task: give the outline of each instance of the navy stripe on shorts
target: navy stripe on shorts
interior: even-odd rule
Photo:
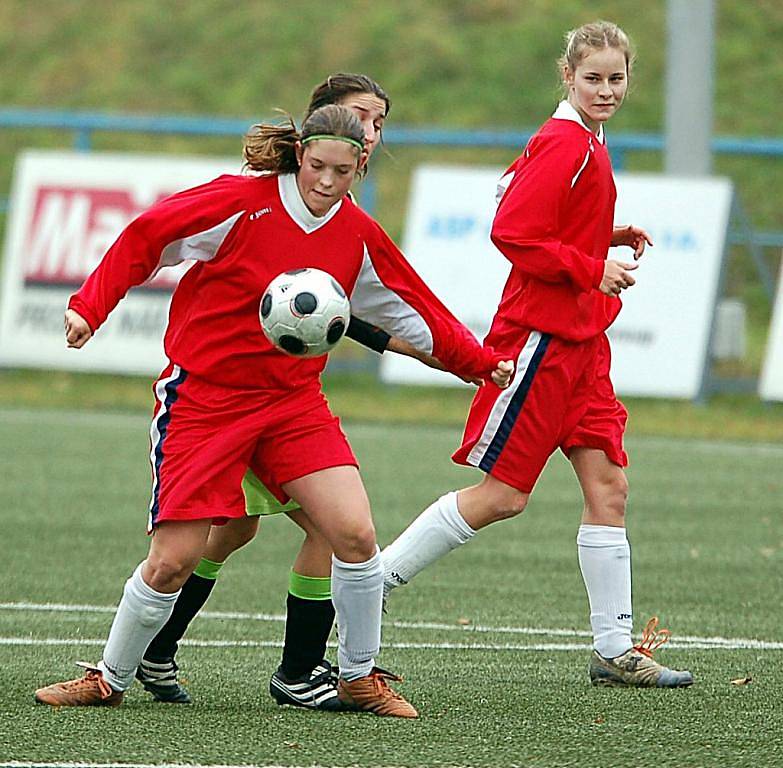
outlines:
[[[150,457],[153,474],[153,484],[149,512],[148,531],[152,531],[159,513],[160,471],[164,455],[163,447],[166,438],[171,417],[171,409],[178,396],[178,388],[187,378],[187,372],[174,364],[170,375],[157,381],[155,385],[155,396],[160,404],[158,412],[153,420],[150,431],[151,441],[151,450]]]
[[[526,399],[534,378],[551,339],[551,334],[540,334],[540,338],[525,370],[521,381],[518,385],[501,417],[499,425],[478,466],[483,471],[489,473],[495,464],[503,448],[508,440],[512,430]]]

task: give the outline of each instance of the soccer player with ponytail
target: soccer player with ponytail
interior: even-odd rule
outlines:
[[[650,237],[637,226],[614,226],[615,188],[603,126],[623,103],[633,62],[627,35],[613,23],[595,22],[569,32],[560,68],[566,97],[535,135],[501,180],[503,191],[491,231],[491,240],[512,266],[486,342],[515,352],[516,372],[512,385],[504,391],[483,386],[474,397],[461,446],[452,457],[458,463],[478,467],[486,474],[479,484],[445,495],[424,511],[383,553],[386,593],[407,582],[434,561],[470,540],[478,530],[492,523],[519,515],[526,507],[535,484],[550,455],[559,447],[571,462],[585,499],[577,540],[578,558],[589,601],[594,644],[589,673],[594,685],[679,688],[694,682],[690,672],[671,670],[652,659],[652,651],[668,637],[667,630],[656,630],[657,620],[649,621],[640,644],[632,642],[631,562],[624,521],[628,486],[624,468],[628,461],[622,444],[627,412],[615,395],[610,377],[610,348],[605,332],[621,309],[620,293],[635,284],[634,271]],[[607,258],[609,246],[630,246],[635,259],[632,263]]]
[[[482,347],[431,293],[377,223],[345,197],[354,178],[366,161],[363,124],[348,108],[330,104],[314,111],[298,132],[294,126],[261,126],[254,136],[250,165],[255,174],[229,175],[161,200],[128,225],[69,303],[64,320],[67,344],[78,349],[85,345],[132,286],[141,284],[160,268],[195,259],[173,293],[164,343],[169,363],[153,386],[155,409],[150,434],[153,483],[148,526],[151,536],[149,554],[127,581],[99,665],[88,665],[84,677],[36,690],[36,701],[53,706],[117,706],[131,685],[146,648],[168,620],[181,589],[205,553],[212,524],[246,516],[241,481],[249,467],[281,503],[293,497],[332,550],[331,595],[340,617],[338,693],[345,707],[393,717],[417,717],[417,710],[387,684],[391,675],[374,666],[379,651],[383,576],[369,504],[350,445],[326,402],[319,381],[327,358],[292,358],[273,347],[261,332],[258,309],[265,286],[280,272],[311,266],[330,272],[371,322],[385,321],[389,303],[410,307],[399,326],[393,317],[386,330],[424,348],[456,375],[481,377],[500,387],[507,386],[513,366],[490,348]]]
[[[178,669],[175,659],[179,643],[191,622],[205,604],[228,557],[255,537],[259,528],[260,517],[284,513],[304,531],[305,537],[290,574],[286,608],[287,615],[281,664],[270,679],[270,693],[278,703],[327,710],[342,708],[337,693],[337,677],[330,662],[325,659],[327,641],[334,622],[335,612],[331,597],[331,549],[328,542],[314,527],[295,500],[281,504],[252,471],[248,471],[243,483],[246,500],[247,515],[211,529],[203,558],[184,585],[169,620],[152,641],[136,674],[147,690],[158,700],[175,703],[190,703],[191,696],[178,679]],[[313,90],[305,119],[320,107],[331,104],[344,105],[358,117],[364,130],[365,150],[369,159],[381,142],[383,125],[390,109],[390,99],[378,83],[363,74],[337,73],[328,77]],[[346,335],[378,353],[390,351],[415,357],[429,366],[441,368],[439,361],[399,335],[392,335],[356,316],[356,308]],[[250,134],[245,156],[251,167],[258,164],[257,152],[262,151],[263,134]],[[365,164],[360,173],[364,175],[369,167]]]

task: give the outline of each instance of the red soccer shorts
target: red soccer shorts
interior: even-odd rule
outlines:
[[[550,455],[559,447],[567,454],[575,447],[587,447],[602,450],[612,462],[620,466],[627,466],[627,456],[623,449],[623,437],[627,416],[626,410],[616,397],[609,376],[611,357],[608,340],[604,334],[581,343],[568,342],[536,331],[521,334],[517,347],[516,371],[511,386],[504,391],[489,383],[479,389],[470,408],[461,447],[451,457],[457,463],[474,466],[523,492],[531,492]]]
[[[208,518],[217,523],[245,515],[245,499],[240,483],[249,465],[273,493],[283,502],[288,499],[279,486],[294,479],[334,466],[357,465],[356,459],[336,417],[331,412],[317,382],[288,392],[231,388],[214,384],[189,374],[175,365],[169,365],[154,386],[156,405],[151,430],[152,496],[150,504],[149,531],[162,520],[187,520]]]

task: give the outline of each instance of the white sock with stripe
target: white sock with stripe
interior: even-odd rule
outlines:
[[[127,690],[132,684],[136,670],[142,659],[144,652],[152,640],[170,617],[179,592],[169,594],[155,591],[145,583],[141,574],[143,562],[137,568],[125,584],[123,595],[116,612],[101,661],[98,665],[105,679],[114,690],[121,691]]]
[[[423,569],[457,547],[467,542],[475,533],[460,514],[457,503],[457,492],[450,492],[440,498],[421,513],[402,534],[383,550],[381,554],[384,572],[384,589],[387,594],[392,588],[406,583]]]
[[[341,678],[351,681],[368,675],[375,663],[375,657],[380,650],[383,579],[380,552],[376,550],[375,555],[367,561],[360,563],[347,563],[332,555],[332,598],[338,618],[338,663]]]
[[[609,526],[583,525],[579,529],[577,540],[579,562],[590,605],[590,615],[595,651],[607,658],[612,658],[629,650],[632,645],[632,615],[630,550],[625,528]]]

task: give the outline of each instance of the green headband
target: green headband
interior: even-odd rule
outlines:
[[[324,139],[329,140],[336,140],[348,143],[358,148],[362,151],[365,149],[364,144],[350,137],[327,134],[313,134],[301,140],[301,144],[304,145],[311,141]]]

